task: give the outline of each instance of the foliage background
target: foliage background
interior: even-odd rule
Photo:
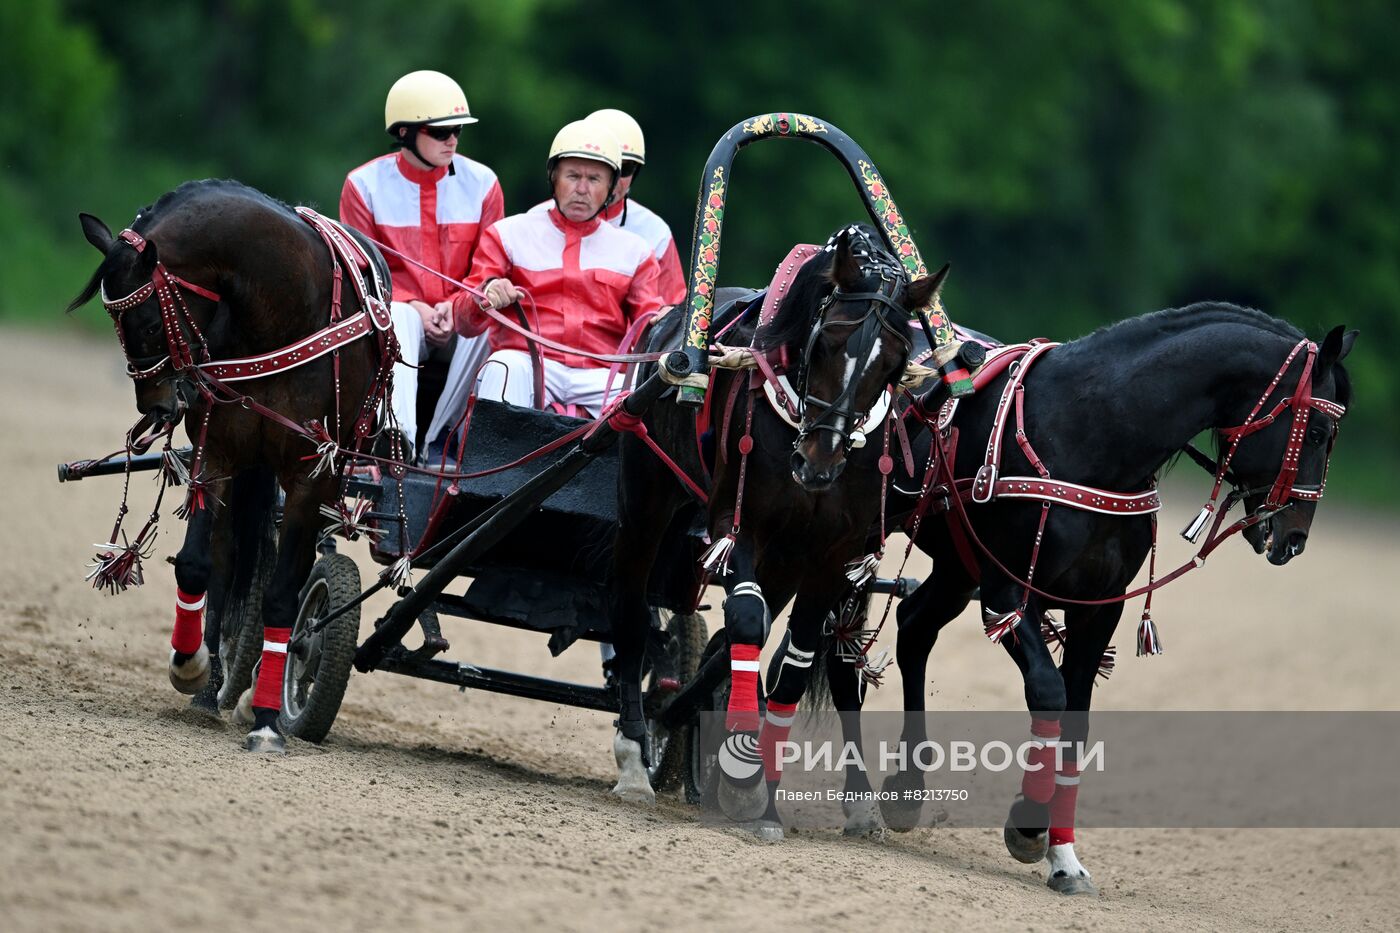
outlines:
[[[955,263],[945,298],[955,318],[1004,337],[1070,338],[1128,315],[1209,298],[1253,305],[1319,334],[1341,322],[1364,331],[1349,362],[1359,394],[1334,466],[1332,490],[1379,501],[1400,448],[1400,375],[1385,362],[1400,333],[1400,178],[1397,163],[1400,9],[1385,0],[1171,0],[953,3],[881,2],[591,4],[549,0],[442,0],[409,6],[360,0],[0,1],[0,57],[9,67],[0,115],[0,318],[56,322],[96,262],[74,219],[84,209],[119,227],[159,194],[190,177],[233,176],[284,199],[334,212],[345,171],[386,150],[381,111],[386,88],[404,71],[433,67],[458,77],[481,121],[463,136],[462,151],[497,170],[512,212],[544,197],[543,154],[557,126],[603,105],[628,109],[644,124],[650,157],[635,194],[670,221],[685,255],[700,170],[712,144],[734,122],[771,109],[809,112],[840,126],[876,158],[928,259]],[[759,284],[793,241],[819,239],[860,212],[844,171],[816,147],[787,142],[749,148],[736,164],[721,280]],[[92,306],[65,326],[107,326]]]

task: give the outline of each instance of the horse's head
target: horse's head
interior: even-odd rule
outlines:
[[[1242,533],[1258,553],[1266,553],[1271,564],[1282,565],[1304,550],[1318,499],[1322,498],[1330,457],[1342,415],[1350,401],[1350,381],[1341,361],[1350,352],[1358,332],[1338,326],[1327,335],[1313,358],[1306,344],[1283,369],[1277,385],[1264,399],[1252,424],[1268,420],[1267,426],[1254,430],[1244,426],[1219,432],[1226,447],[1240,435],[1230,466],[1231,480],[1242,490],[1246,512],[1262,517]]]
[[[115,237],[101,219],[85,213],[79,215],[85,237],[105,258],[69,309],[74,310],[99,293],[112,319],[128,362],[128,373],[134,381],[138,412],[155,422],[177,422],[195,398],[194,384],[187,371],[206,353],[204,334],[219,300],[217,295],[190,284],[164,268],[155,243],[130,228]]]
[[[793,478],[810,492],[826,489],[841,475],[859,429],[876,430],[881,426],[860,423],[902,376],[910,353],[909,324],[912,315],[932,302],[947,273],[947,265],[936,274],[910,281],[900,261],[885,248],[873,228],[861,225],[847,227],[833,235],[823,253],[809,261],[798,277],[775,322],[775,333],[786,329],[794,345],[801,345],[794,386],[800,400],[801,422],[791,461]]]

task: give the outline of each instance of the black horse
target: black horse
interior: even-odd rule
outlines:
[[[1350,401],[1351,387],[1343,361],[1357,335],[1335,327],[1317,347],[1292,325],[1254,310],[1214,302],[1142,315],[1052,349],[1024,373],[1024,449],[1010,434],[1018,425],[1014,411],[1001,450],[1001,475],[1040,476],[1026,452],[1034,453],[1052,479],[1127,494],[1151,494],[1158,475],[1202,431],[1214,430],[1219,447],[1217,472],[1235,491],[1250,522],[1242,534],[1272,564],[1283,565],[1304,550],[1341,415]],[[1076,602],[1122,597],[1154,545],[1155,515],[1114,515],[1004,497],[978,505],[963,482],[970,534],[961,531],[963,510],[951,503],[943,518],[927,517],[920,524],[916,544],[934,559],[932,575],[898,609],[897,662],[901,670],[906,711],[925,710],[926,661],[942,627],[962,612],[979,589],[984,618],[1021,671],[1034,734],[1075,744],[1085,740],[1094,681],[1123,611],[1123,601],[1091,606]],[[1079,769],[1071,754],[1063,771],[1026,772],[1022,794],[1012,806],[1004,835],[1011,854],[1027,864],[1049,859],[1049,886],[1066,894],[1095,891],[1072,846]],[[1011,375],[1003,374],[961,403],[950,425],[959,434],[953,474],[968,481],[982,468],[1002,389]],[[827,654],[833,696],[839,709],[858,710],[861,702],[851,675]],[[1043,596],[1024,587],[1043,513],[1046,517],[1032,584]],[[1139,651],[1157,651],[1155,628],[1144,615]],[[894,804],[884,808],[891,825],[907,824],[916,816]],[[905,741],[924,741],[921,716],[908,716]],[[1049,608],[1064,611],[1063,636],[1041,621]],[[908,514],[916,500],[895,495],[889,511]],[[926,428],[917,434],[914,445],[926,455],[933,435]],[[1063,641],[1063,655],[1058,670],[1046,640]],[[860,790],[865,778],[852,772],[847,778]],[[1024,621],[1007,631],[1019,611]],[[911,489],[907,476],[895,487]]]
[[[170,678],[183,693],[208,692],[210,647],[218,644],[219,605],[210,605],[210,630],[202,631],[206,593],[221,603],[230,589],[241,594],[251,574],[248,552],[273,525],[274,483],[279,482],[286,495],[274,572],[263,594],[264,649],[257,686],[243,697],[244,717],[254,719],[245,747],[258,751],[283,752],[286,744],[277,729],[287,639],[324,520],[319,510],[339,493],[337,470],[317,467],[366,436],[379,410],[372,390],[386,381],[388,344],[374,338],[383,328],[360,321],[369,334],[316,357],[317,346],[290,359],[297,367],[234,380],[242,371],[211,369],[208,364],[271,355],[327,328],[333,320],[350,321],[388,294],[362,299],[354,283],[353,254],[334,255],[330,240],[290,207],[235,181],[206,180],[186,183],[140,211],[129,229],[116,236],[96,216],[80,215],[84,235],[105,257],[69,310],[101,293],[127,357],[143,426],[184,422],[197,454],[188,482],[186,538],[174,562],[179,591]],[[352,232],[368,260],[364,277],[387,293],[388,269],[375,248]],[[210,381],[220,371],[230,382]]]
[[[751,780],[720,784],[720,801],[731,815],[750,820],[770,810],[758,748],[757,661],[773,615],[795,598],[787,661],[768,698],[769,718],[796,708],[829,611],[848,585],[847,572],[865,555],[869,536],[880,519],[882,437],[888,421],[876,411],[907,371],[910,315],[933,300],[947,270],[911,282],[869,226],[855,226],[836,232],[823,250],[802,264],[770,323],[760,325],[748,316],[723,335],[727,346],[751,346],[770,371],[787,369],[779,391],[793,396],[795,428],[765,401],[764,380],[746,371],[716,370],[709,390],[715,465],[708,500],[708,529],[714,545],[707,565],[726,587],[724,608],[733,676],[728,723],[752,772]],[[648,580],[663,534],[692,498],[640,440],[629,435],[623,440],[619,486],[619,530],[614,553],[613,618],[622,714],[614,744],[621,776],[614,792],[630,800],[654,800],[643,765],[645,737],[640,688],[644,645],[650,621],[646,596]],[[650,436],[691,477],[703,476],[694,414],[673,404],[654,405],[645,422]],[[683,316],[674,310],[653,327],[647,348],[657,350],[678,346]]]

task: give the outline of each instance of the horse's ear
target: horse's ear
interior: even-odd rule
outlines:
[[[951,263],[946,264],[934,274],[917,279],[911,283],[906,292],[906,310],[913,311],[926,307],[931,304],[941,288],[950,270]]]
[[[79,218],[86,240],[105,256],[110,249],[114,241],[114,237],[106,224],[95,216],[87,213],[80,213]]]
[[[858,290],[862,276],[859,263],[851,246],[851,235],[848,229],[838,236],[830,274],[831,279],[837,286],[850,291]]]
[[[1318,363],[1319,369],[1326,369],[1345,358],[1351,351],[1359,331],[1355,330],[1347,331],[1344,325],[1339,325],[1331,330],[1324,339],[1319,352]]]

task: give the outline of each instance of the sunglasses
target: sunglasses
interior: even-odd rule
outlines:
[[[423,126],[422,131],[433,139],[441,142],[445,142],[450,138],[459,136],[462,130],[462,125],[454,125],[450,126]]]

